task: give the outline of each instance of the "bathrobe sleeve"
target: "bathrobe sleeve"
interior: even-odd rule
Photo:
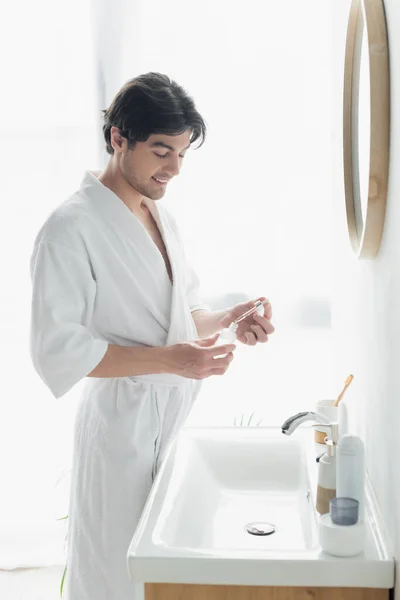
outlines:
[[[198,278],[195,272],[186,261],[186,292],[190,310],[192,312],[200,310],[209,311],[210,307],[201,300],[200,291],[200,283]]]
[[[91,271],[90,261],[75,253],[66,247],[50,242],[42,240],[35,246],[31,261],[31,275],[33,288],[31,318],[30,346],[33,363],[37,372],[56,398],[61,397],[98,365],[107,351],[108,343],[92,336],[88,328],[92,317],[96,291],[96,284]]]

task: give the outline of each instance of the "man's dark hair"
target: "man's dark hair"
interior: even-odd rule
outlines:
[[[150,72],[139,76],[127,82],[118,93],[107,110],[104,110],[104,121],[103,130],[107,152],[112,155],[114,151],[111,145],[111,127],[115,125],[120,131],[121,135],[128,140],[128,149],[133,148],[136,142],[146,141],[153,134],[178,135],[189,129],[192,131],[190,142],[192,144],[199,140],[198,148],[204,143],[206,132],[206,124],[196,108],[193,100],[184,89],[166,75],[154,72]]]

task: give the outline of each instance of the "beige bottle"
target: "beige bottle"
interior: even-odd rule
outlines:
[[[331,431],[331,439],[326,439],[326,453],[319,459],[318,481],[316,503],[317,512],[321,515],[325,514],[329,512],[329,503],[332,498],[336,497],[336,449],[338,441],[338,423],[332,423],[329,427]]]

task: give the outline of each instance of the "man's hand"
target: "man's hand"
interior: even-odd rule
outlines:
[[[194,341],[176,344],[168,347],[168,355],[169,371],[184,377],[199,380],[207,378],[214,375],[222,375],[225,373],[233,359],[233,352],[237,346],[232,344],[218,345],[214,345],[220,334],[216,334],[208,338]]]
[[[264,343],[268,341],[268,336],[276,330],[270,321],[272,317],[272,309],[271,305],[268,301],[264,306],[264,314],[262,317],[255,312],[239,323],[237,333],[237,339],[241,342],[247,345],[254,345],[257,343]],[[238,304],[228,310],[221,322],[222,327],[226,328],[234,321],[244,313],[254,307],[254,303],[258,300],[263,301],[267,299],[264,296],[251,301]]]

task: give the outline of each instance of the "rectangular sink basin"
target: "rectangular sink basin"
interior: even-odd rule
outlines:
[[[233,552],[240,550],[274,551],[301,550],[309,549],[317,545],[316,522],[315,510],[311,502],[310,485],[303,445],[298,439],[266,434],[265,430],[255,435],[246,435],[243,430],[216,432],[214,436],[200,430],[182,434],[177,447],[177,458],[164,502],[153,536],[154,543],[160,546],[209,554],[220,551]],[[249,530],[255,533],[272,531],[269,535],[253,535]]]
[[[135,582],[231,585],[391,588],[394,581],[394,561],[385,537],[385,530],[370,487],[366,484],[366,504],[367,524],[365,550],[360,556],[344,559],[330,556],[321,551],[317,534],[318,517],[315,507],[318,468],[312,430],[302,426],[289,437],[283,435],[280,428],[259,427],[255,428],[243,427],[211,428],[184,428],[174,443],[157,476],[142,516],[127,553],[128,573]],[[268,535],[253,535],[269,527],[274,531]]]

